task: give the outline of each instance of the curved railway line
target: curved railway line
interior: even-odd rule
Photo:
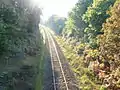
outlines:
[[[75,75],[71,74],[70,69],[65,67],[65,64],[67,67],[66,62],[64,65],[63,63],[65,62],[62,62],[59,50],[53,37],[50,32],[49,32],[45,30],[44,29],[44,34],[47,34],[45,35],[47,39],[46,44],[48,44],[50,55],[51,60],[52,72],[52,80],[53,82],[51,86],[52,86],[52,88],[48,90],[79,90],[79,89],[76,83],[74,81],[76,80],[72,77]]]

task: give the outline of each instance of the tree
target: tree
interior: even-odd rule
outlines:
[[[85,33],[83,33],[85,28],[87,25],[82,19],[83,14],[86,12],[87,8],[92,2],[92,0],[79,0],[76,4],[74,8],[73,8],[71,12],[69,12],[69,16],[66,22],[66,23],[65,27],[63,31],[63,35],[70,37],[83,38],[84,34]]]
[[[120,6],[119,8],[120,4],[120,0],[117,0],[117,1],[113,8],[111,8],[111,10],[109,12],[110,18],[108,18],[106,22],[103,26],[103,29],[102,29],[104,32],[104,34],[99,37],[100,42],[100,46],[101,54],[105,57],[106,57],[107,60],[111,60],[115,59],[114,60],[118,60],[117,57],[115,58],[115,56],[117,56],[119,57],[120,51],[119,52],[120,48],[120,18],[119,20],[120,16]]]
[[[109,13],[110,17],[107,19],[106,24],[105,22],[102,29],[104,32],[104,34],[99,36],[99,40],[100,46],[99,51],[100,49],[100,53],[103,59],[101,60],[106,61],[110,63],[110,76],[111,80],[113,80],[118,77],[119,77],[120,73],[120,60],[119,62],[120,58],[120,0],[116,0],[116,2],[112,8],[110,9]],[[120,88],[119,83],[119,81],[117,80],[114,81],[114,83],[110,81],[109,82],[109,78],[108,80],[107,78],[109,86],[108,88],[112,88],[110,89],[114,90],[112,89],[117,90]],[[114,88],[113,86],[114,84]]]
[[[29,1],[31,0],[3,0],[1,1],[0,2],[0,50],[1,56],[4,53],[9,53],[9,54],[18,52],[27,53],[31,52],[34,50],[32,49],[37,49],[38,47],[37,39],[39,35],[37,34],[39,31],[39,24],[41,11],[38,7],[31,5],[33,4]]]
[[[97,40],[97,37],[96,39],[97,35],[102,34],[104,33],[101,32],[102,26],[102,25],[106,20],[109,16],[106,12],[108,9],[109,11],[109,7],[113,5],[115,1],[116,0],[93,0],[93,4],[92,5],[88,7],[88,9],[84,15],[83,14],[83,19],[87,24],[88,22],[88,26],[87,26],[84,31],[85,33],[86,38],[87,36],[88,41],[92,48],[96,48],[97,46],[97,42],[96,44]]]
[[[58,15],[52,15],[48,20],[46,23],[46,26],[50,27],[50,28],[56,32],[57,34],[61,34],[62,31],[65,24],[66,18],[57,16]]]

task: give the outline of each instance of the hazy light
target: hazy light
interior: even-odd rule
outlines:
[[[42,9],[44,20],[47,20],[50,16],[54,14],[58,15],[62,17],[67,17],[67,14],[73,7],[78,0],[33,0],[34,3],[38,5],[40,5],[38,6],[43,8],[43,11]]]

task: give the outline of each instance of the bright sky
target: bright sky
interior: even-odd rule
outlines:
[[[58,15],[62,17],[67,17],[69,11],[73,8],[75,4],[78,0],[33,0],[35,4],[36,3],[40,5],[39,6],[43,8],[42,13],[43,11],[43,19],[46,20],[52,15],[54,14]]]

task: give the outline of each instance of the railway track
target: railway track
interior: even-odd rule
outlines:
[[[58,44],[56,44],[56,42],[50,32],[45,30],[44,28],[44,33],[47,40],[45,42],[49,49],[51,61],[52,73],[52,82],[50,86],[48,87],[52,87],[46,90],[80,90],[77,85],[76,82],[76,81],[72,72],[69,67],[68,62],[66,64],[66,61],[64,57],[63,59],[64,55],[60,54],[63,52],[61,52],[59,46],[58,48]]]
[[[69,90],[68,87],[67,81],[65,75],[62,65],[62,63],[61,63],[59,55],[55,44],[54,40],[50,34],[51,33],[45,33],[47,34],[49,47],[51,59],[52,69],[53,73],[52,71],[53,75],[53,89],[56,90]]]

